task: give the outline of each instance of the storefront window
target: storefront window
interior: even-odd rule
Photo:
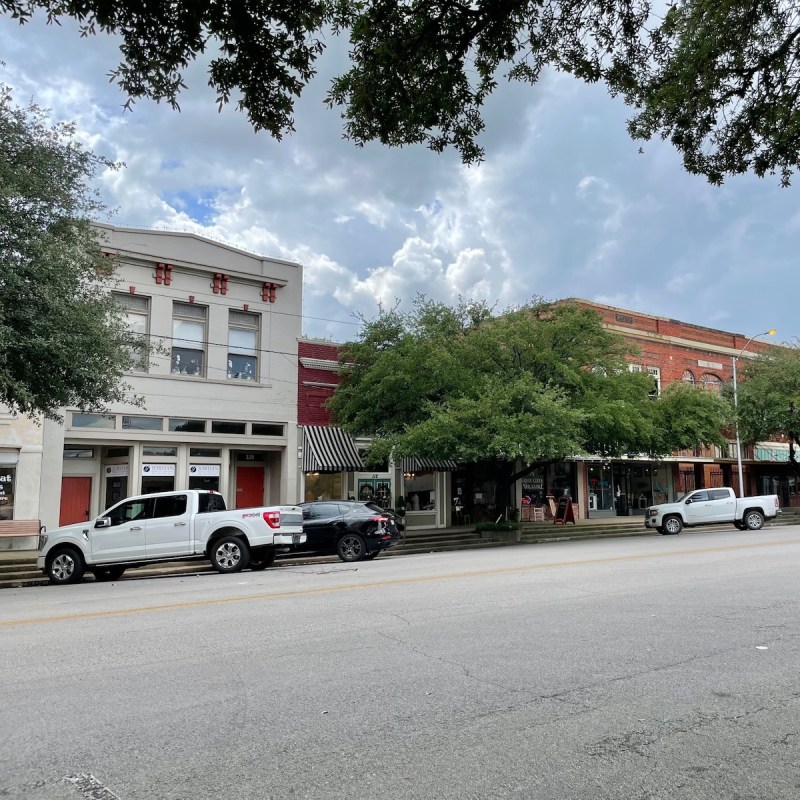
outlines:
[[[612,472],[610,464],[589,464],[587,467],[589,511],[614,511],[614,493],[612,485]]]
[[[219,464],[191,464],[189,468],[189,489],[208,490],[219,491],[220,474],[221,468]]]
[[[405,477],[404,486],[407,512],[435,510],[437,501],[435,489],[435,472],[430,472],[413,473],[413,477]]]
[[[342,477],[342,473],[305,473],[305,482],[304,501],[328,500],[337,499],[347,499],[343,497]]]
[[[362,501],[371,501],[379,505],[383,508],[392,508],[392,499],[390,483],[388,478],[359,478],[357,488],[358,494],[356,498]]]
[[[14,500],[16,466],[0,466],[0,520],[10,520],[14,519]]]

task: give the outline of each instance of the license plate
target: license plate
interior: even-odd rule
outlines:
[[[301,540],[301,535],[299,534],[293,534],[293,544],[299,544]]]

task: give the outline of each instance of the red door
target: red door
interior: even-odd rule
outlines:
[[[88,477],[62,477],[59,525],[63,526],[88,520],[90,516],[91,484],[92,479]]]
[[[263,505],[264,493],[264,466],[238,466],[236,470],[236,493],[235,508],[242,508],[259,507]]]

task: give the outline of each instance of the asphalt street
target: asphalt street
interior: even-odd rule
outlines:
[[[659,800],[796,799],[800,794],[800,526],[749,533],[734,531],[567,542],[408,556],[362,563],[282,567],[259,573],[193,576],[7,590],[0,593],[0,798],[35,800],[221,800],[518,798]]]

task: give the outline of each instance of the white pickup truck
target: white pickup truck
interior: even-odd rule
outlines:
[[[307,537],[302,531],[302,509],[296,506],[281,506],[228,510],[221,494],[212,491],[187,490],[144,495],[128,498],[105,511],[95,520],[57,528],[40,536],[37,566],[55,584],[80,582],[87,567],[99,581],[118,580],[127,568],[168,561],[208,558],[216,570],[222,573],[236,572],[248,566],[254,570],[263,570],[274,562],[277,549],[304,543]]]
[[[760,530],[766,520],[774,519],[781,511],[777,495],[766,495],[737,498],[733,489],[726,487],[695,490],[682,495],[676,502],[656,505],[645,509],[645,528],[655,528],[660,534],[679,534],[683,528],[718,523],[731,523],[740,530]]]

